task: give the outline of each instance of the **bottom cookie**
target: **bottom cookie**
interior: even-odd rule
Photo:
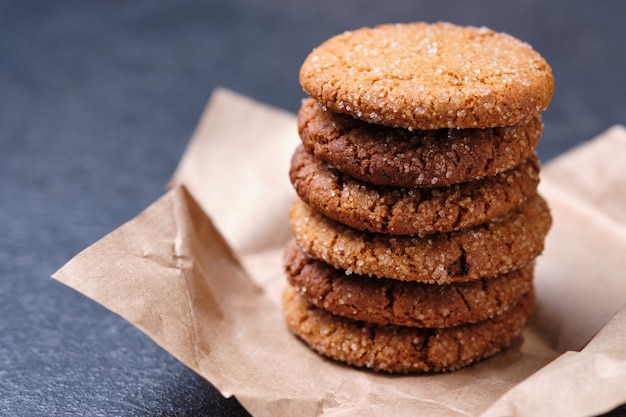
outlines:
[[[336,316],[312,305],[291,286],[287,286],[283,295],[284,314],[288,328],[318,353],[353,366],[369,368],[376,371],[383,371],[395,373],[442,372],[455,370],[492,355],[507,347],[520,335],[533,313],[535,299],[533,290],[521,297],[517,305],[494,318],[477,323],[442,329],[413,328],[389,325],[383,326]]]

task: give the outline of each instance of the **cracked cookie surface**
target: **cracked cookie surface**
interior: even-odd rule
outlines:
[[[338,170],[355,178],[375,184],[405,187],[420,186],[442,186],[494,175],[512,168],[531,156],[544,130],[540,115],[535,115],[526,121],[514,126],[485,129],[446,129],[423,131],[391,128],[364,122],[347,115],[326,111],[311,98],[303,100],[298,113],[298,129],[303,145],[319,159],[327,162]]]
[[[529,45],[509,35],[484,28],[466,27],[445,23],[430,24],[418,22],[414,23],[380,25],[372,28],[366,27],[334,36],[315,48],[306,58],[300,69],[299,79],[304,91],[325,107],[336,112],[345,113],[371,123],[410,129],[429,130],[444,128],[483,128],[514,125],[546,109],[553,95],[554,83],[551,69],[542,56]]]
[[[443,284],[453,282],[463,282],[508,272],[523,266],[538,256],[543,250],[545,237],[551,225],[551,216],[545,200],[536,194],[504,215],[474,227],[453,232],[437,234],[424,237],[387,235],[359,231],[332,220],[314,210],[300,199],[295,199],[290,211],[291,231],[301,249],[309,256],[351,273],[376,276],[408,281]]]
[[[316,306],[336,315],[384,325],[391,324],[400,326],[442,328],[477,322],[490,318],[507,310],[514,305],[521,296],[532,289],[533,273],[533,262],[514,271],[491,278],[483,278],[470,282],[441,285],[410,282],[364,276],[355,274],[347,275],[344,270],[334,268],[326,263],[312,259],[303,253],[292,238],[286,246],[284,260],[288,281],[303,297]]]
[[[522,297],[516,305],[494,318],[471,324],[442,329],[429,329],[388,325],[384,326],[345,318],[333,315],[312,305],[296,292],[291,286],[286,286],[283,295],[283,310],[288,328],[318,353],[353,366],[364,367],[377,371],[404,373],[452,371],[492,355],[509,346],[522,331],[532,314],[534,306],[534,292],[530,291]]]
[[[290,179],[299,197],[316,210],[334,220],[362,231],[400,235],[417,235],[422,236],[452,231],[474,226],[502,215],[534,194],[539,182],[539,162],[535,154],[515,168],[494,176],[444,187],[414,187],[406,188],[377,186],[351,178],[319,160],[299,146],[293,154],[290,171]]]

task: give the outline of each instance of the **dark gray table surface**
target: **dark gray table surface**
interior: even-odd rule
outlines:
[[[593,137],[615,123],[626,124],[626,4],[619,1],[390,1],[217,0],[209,1],[0,1],[0,415],[46,416],[55,415],[212,415],[235,416],[246,414],[235,399],[223,399],[214,389],[121,318],[48,277],[72,256],[131,218],[162,195],[211,92],[218,85],[295,113],[303,96],[297,80],[298,68],[310,49],[332,35],[362,26],[390,22],[446,20],[461,24],[483,25],[512,34],[532,44],[551,63],[556,81],[554,100],[544,115],[545,132],[537,151],[544,162]]]

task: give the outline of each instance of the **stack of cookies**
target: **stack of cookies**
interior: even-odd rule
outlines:
[[[285,249],[285,267],[289,283],[283,297],[286,321],[289,329],[320,354],[351,365],[391,372],[436,372],[453,370],[489,356],[510,345],[528,323],[534,309],[533,266],[552,222],[548,207],[537,191],[540,167],[534,149],[542,133],[541,112],[549,105],[553,90],[552,70],[541,56],[528,45],[508,35],[486,29],[445,24],[412,23],[365,28],[335,36],[312,51],[301,68],[300,83],[310,97],[304,100],[298,115],[298,127],[302,143],[293,154],[290,177],[298,196],[289,213],[293,237]]]

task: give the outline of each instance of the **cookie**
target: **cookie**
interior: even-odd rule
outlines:
[[[444,186],[493,175],[511,169],[532,155],[543,131],[543,126],[540,115],[535,115],[528,120],[513,126],[482,129],[469,129],[409,130],[370,124],[346,115],[324,110],[314,99],[304,99],[298,114],[298,129],[303,145],[319,159],[327,162],[338,170],[355,178],[375,184],[405,187],[422,186]]]
[[[334,268],[326,263],[312,259],[303,253],[292,238],[285,248],[285,269],[289,283],[305,298],[314,305],[336,315],[383,325],[390,324],[401,326],[439,328],[448,327],[477,322],[490,318],[507,310],[514,305],[521,296],[532,289],[534,264],[531,263],[511,272],[492,278],[482,278],[471,282],[436,285],[368,277],[355,274],[346,275],[344,270]]]
[[[532,291],[521,297],[517,304],[503,313],[485,321],[443,329],[433,329],[395,326],[385,326],[353,320],[331,314],[310,304],[291,287],[287,286],[283,295],[284,314],[288,328],[313,349],[324,356],[358,367],[366,367],[373,370],[399,373],[440,372],[454,370],[490,356],[507,347],[519,336],[532,315],[534,306],[534,292]]]
[[[402,188],[379,186],[356,180],[338,171],[314,157],[300,145],[293,154],[290,171],[290,179],[299,197],[312,207],[332,219],[362,231],[402,235],[426,235],[457,230],[473,226],[502,215],[534,194],[539,182],[539,162],[535,155],[513,169],[494,176],[444,187],[418,187]]]
[[[485,128],[515,125],[546,109],[553,95],[554,83],[551,69],[542,56],[526,43],[504,33],[497,33],[486,28],[464,27],[446,23],[408,23],[383,25],[345,32],[329,39],[313,50],[306,58],[300,69],[299,79],[304,91],[325,107],[333,111],[348,114],[371,123],[410,129],[427,130],[446,128]]]
[[[401,280],[443,284],[453,282],[463,282],[508,272],[523,266],[538,256],[543,250],[545,237],[551,225],[551,216],[545,200],[536,194],[501,217],[473,227],[445,234],[437,234],[425,237],[385,235],[359,231],[332,220],[313,210],[300,199],[295,200],[290,211],[291,230],[299,245],[307,255],[350,273],[383,277]]]

